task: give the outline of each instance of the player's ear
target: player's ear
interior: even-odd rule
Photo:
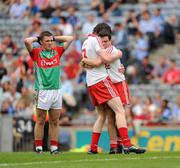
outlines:
[[[37,41],[40,45],[41,43],[41,39],[38,35],[37,40]]]

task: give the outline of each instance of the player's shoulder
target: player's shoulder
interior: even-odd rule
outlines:
[[[102,41],[100,37],[94,34],[90,34],[89,36],[88,34],[88,38],[90,43],[95,45],[96,47],[97,45],[100,46],[100,48],[104,48],[102,44]]]
[[[96,42],[99,41],[101,41],[100,37],[96,36],[98,35],[93,34],[89,34],[88,36],[88,40]]]
[[[36,54],[37,54],[42,51],[42,48],[40,47],[33,47],[32,51],[30,52]]]
[[[60,49],[64,50],[64,46],[62,45],[57,45],[53,47],[52,50]]]

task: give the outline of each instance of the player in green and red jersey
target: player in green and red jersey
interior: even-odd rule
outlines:
[[[49,111],[49,122],[50,148],[51,154],[58,154],[58,146],[59,124],[60,110],[62,107],[62,100],[61,83],[60,76],[61,72],[60,65],[60,59],[64,52],[69,46],[73,40],[73,36],[53,36],[53,34],[47,31],[43,31],[39,37],[30,37],[25,39],[25,45],[30,54],[31,57],[34,63],[35,79],[35,89],[37,96],[37,102],[36,106],[37,118],[34,131],[35,143],[35,151],[38,153],[42,153],[43,149],[42,148],[42,141],[44,132],[44,125],[46,117],[46,112]],[[40,48],[33,48],[32,42],[40,42]],[[55,45],[54,41],[63,42],[63,46]]]

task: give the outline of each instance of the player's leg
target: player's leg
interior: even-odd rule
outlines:
[[[49,108],[49,103],[47,103],[48,101],[47,102],[48,95],[47,95],[45,90],[38,90],[40,91],[36,91],[35,96],[36,112],[36,121],[34,131],[35,147],[36,152],[38,153],[42,153],[43,144],[44,128],[47,112],[47,111]]]
[[[116,128],[115,119],[115,115],[113,111],[109,108],[106,108],[107,118],[108,122],[107,127],[109,136],[110,144],[110,150],[109,154],[113,154],[117,153],[117,135]]]
[[[116,122],[119,134],[122,140],[123,144],[123,145],[127,146],[131,146],[131,144],[128,134],[127,124],[126,120],[125,111],[122,104],[120,98],[118,97],[114,97],[116,98],[113,98],[106,103],[109,105],[109,106],[115,113]]]
[[[122,103],[124,107],[125,110],[127,106],[130,105],[130,95],[128,85],[126,81],[123,81],[115,84],[116,89],[118,92]],[[117,151],[118,153],[129,152],[133,152],[138,154],[146,152],[144,151],[146,150],[140,147],[135,147],[134,145],[128,146],[124,145],[121,137],[120,138],[118,128],[116,129],[117,135],[118,151]],[[124,146],[124,148],[122,147]],[[124,149],[124,151],[122,150]]]
[[[121,101],[123,105],[124,109],[126,109],[125,107],[128,105],[130,105],[130,97],[128,85],[126,81],[121,81],[123,82],[115,83],[114,86],[115,86],[117,91],[118,91]],[[122,146],[123,146],[121,137],[120,137],[118,132],[118,128],[116,127],[117,140],[118,148],[117,153],[121,153],[123,152],[122,150]],[[126,110],[125,111],[126,113]]]
[[[54,153],[58,153],[58,148],[59,142],[58,144],[59,130],[59,121],[60,113],[60,109],[50,109],[49,112],[49,129],[50,145],[50,149],[51,153],[56,154]]]
[[[60,111],[62,108],[62,93],[61,89],[57,89],[59,90],[51,90],[49,94],[51,95],[53,100],[51,106],[51,107],[49,111],[49,127],[50,143],[50,153],[53,154],[58,154],[59,152],[58,148],[59,142],[58,144],[59,130],[59,123]]]
[[[34,131],[35,145],[35,149],[37,153],[41,153],[43,149],[42,148],[43,145],[42,142],[44,134],[44,127],[46,116],[46,112],[48,111],[37,108],[36,111],[36,121]]]
[[[103,107],[103,105],[100,105],[96,107],[96,110],[98,114],[97,118],[94,124],[93,129],[91,143],[90,149],[88,153],[90,154],[94,154],[97,153],[99,139],[101,134],[104,123],[106,119],[106,115],[105,111]]]

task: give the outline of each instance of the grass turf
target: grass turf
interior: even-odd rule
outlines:
[[[37,154],[33,152],[19,152],[17,153],[0,153],[0,168],[180,168],[180,152],[148,152],[144,154],[139,155],[135,154],[123,155],[122,154],[116,155],[110,155],[106,153],[94,155],[89,155],[85,153],[73,153],[67,152],[57,155],[51,155],[47,152],[43,154]]]

